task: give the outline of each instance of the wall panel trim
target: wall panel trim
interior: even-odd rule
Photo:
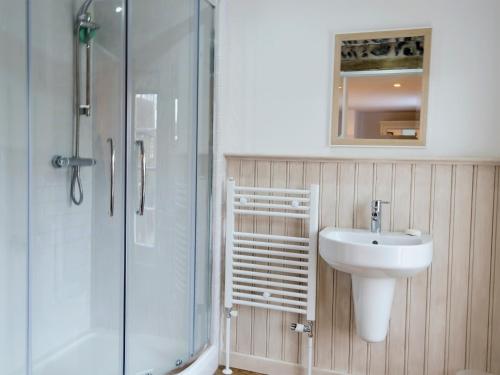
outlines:
[[[374,198],[391,200],[392,204],[383,215],[383,230],[404,230],[407,226],[435,236],[434,261],[429,270],[398,284],[390,330],[386,343],[366,344],[356,334],[349,275],[333,270],[321,262],[318,266],[318,310],[315,328],[315,374],[436,375],[455,375],[456,370],[469,366],[498,372],[500,340],[495,338],[494,332],[500,332],[499,283],[500,277],[499,238],[500,222],[500,161],[470,160],[359,159],[226,155],[227,175],[239,178],[239,183],[267,187],[303,187],[311,183],[320,183],[320,225],[369,229],[369,202]],[[299,374],[304,362],[304,339],[289,331],[288,324],[297,318],[289,314],[262,314],[243,308],[233,323],[236,327],[232,348],[235,367],[272,374]],[[257,220],[238,224],[256,226],[272,234],[299,233],[303,228],[285,220],[264,223]]]
[[[434,157],[414,158],[357,158],[352,158],[329,156],[298,156],[276,155],[260,155],[246,154],[226,153],[223,155],[225,159],[234,159],[243,160],[247,159],[254,160],[279,161],[286,161],[290,162],[297,161],[308,162],[312,161],[319,162],[335,162],[340,163],[344,162],[373,163],[394,163],[398,164],[400,163],[429,164],[459,165],[487,165],[500,166],[500,159],[490,159],[467,157],[447,158]]]

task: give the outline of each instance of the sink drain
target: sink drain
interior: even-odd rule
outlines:
[[[373,239],[372,244],[377,245],[380,243],[376,240],[374,240]]]

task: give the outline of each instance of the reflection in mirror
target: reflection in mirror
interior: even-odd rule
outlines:
[[[412,145],[416,146],[425,145],[425,129],[430,47],[430,29],[422,29],[337,35],[336,42],[332,126],[332,144],[349,145]]]
[[[143,140],[145,148],[146,170],[145,180],[147,181],[146,186],[146,197],[144,213],[142,216],[134,215],[135,233],[135,243],[146,248],[154,248],[156,241],[156,193],[155,189],[156,183],[157,137],[158,113],[158,94],[154,93],[135,93],[134,112],[134,120],[135,140]],[[138,159],[137,174],[140,175],[141,166]],[[141,190],[140,184],[137,188],[138,195]],[[137,202],[141,198],[137,196]]]

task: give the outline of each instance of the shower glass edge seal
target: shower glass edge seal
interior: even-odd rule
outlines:
[[[32,375],[32,339],[31,335],[32,327],[32,315],[31,276],[32,266],[31,262],[32,242],[32,219],[31,215],[32,199],[32,156],[32,130],[31,89],[31,11],[31,0],[26,0],[25,4],[26,8],[26,73],[27,79],[26,83],[27,137],[28,148],[27,169],[27,182],[28,186],[27,193],[27,251],[26,268],[27,272],[26,279],[27,282],[26,287],[27,310],[26,319],[26,371],[27,375]]]

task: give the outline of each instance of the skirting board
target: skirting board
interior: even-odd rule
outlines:
[[[231,353],[230,360],[231,367],[237,368],[269,375],[306,375],[306,368],[300,365],[276,360],[243,354],[237,353]],[[313,375],[348,375],[347,373],[335,372],[322,369],[313,368]],[[224,360],[225,352],[221,352],[220,359],[220,364],[224,366]]]

